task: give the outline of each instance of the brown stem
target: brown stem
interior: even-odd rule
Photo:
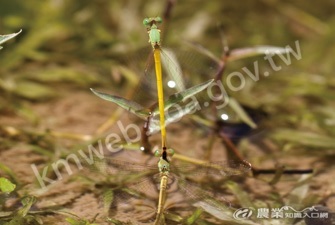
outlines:
[[[282,174],[308,174],[313,173],[313,169],[294,169],[290,170],[283,170]],[[254,176],[257,176],[263,174],[275,174],[277,170],[278,169],[261,169],[253,167],[252,169]]]
[[[241,162],[245,162],[245,161],[237,148],[232,142],[223,132],[219,132],[219,136],[222,138],[223,142],[223,144],[227,147],[228,151],[228,157]]]
[[[171,13],[174,6],[176,2],[176,0],[167,0],[167,2],[163,15],[163,19],[165,20],[169,20],[171,17]]]
[[[161,34],[163,41],[164,39],[165,36],[166,38],[166,34],[168,30],[168,27],[169,21],[171,17],[172,10],[176,2],[176,0],[167,0],[164,12],[163,13],[163,22],[161,30],[162,30]]]
[[[148,117],[143,126],[141,134],[141,146],[143,153],[148,154],[149,154],[151,153],[150,148],[151,150],[151,145],[149,141],[149,136],[150,136],[148,132],[149,132],[149,129],[151,116],[148,116]]]
[[[229,151],[228,152],[229,157],[242,163],[246,163],[242,156],[239,152],[237,148],[227,136],[222,132],[220,132],[219,135],[223,140],[224,145],[226,146]],[[277,174],[280,169],[279,167],[275,169],[262,169],[252,166],[252,172],[253,176],[257,176],[263,174]],[[289,169],[287,170],[283,168],[280,174],[308,174],[313,173],[313,169],[301,169],[303,170],[297,169]]]

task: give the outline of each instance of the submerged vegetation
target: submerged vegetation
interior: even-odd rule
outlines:
[[[0,34],[0,42],[0,129],[0,224],[67,224],[76,225],[119,224],[190,224],[331,224],[331,216],[335,208],[334,168],[335,134],[335,83],[332,60],[334,32],[333,3],[324,1],[309,7],[302,0],[294,3],[262,0],[258,2],[235,2],[213,1],[191,5],[181,1],[83,1],[52,1],[42,2],[34,0],[29,2],[10,1],[1,3]],[[162,16],[160,37],[164,47],[161,52],[164,90],[164,107],[159,109],[156,91],[156,84],[152,48],[141,22],[147,15]],[[166,167],[172,168],[165,183],[167,194],[162,193],[161,218],[157,213],[160,179],[159,172],[167,172]],[[160,138],[162,108],[165,112],[166,128],[166,142]],[[316,211],[324,218],[313,219],[307,214]],[[167,165],[153,155],[169,160]],[[306,217],[292,217],[298,212]],[[92,92],[96,95],[115,104],[100,100]]]

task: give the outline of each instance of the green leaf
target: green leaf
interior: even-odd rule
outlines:
[[[309,184],[313,176],[314,175],[306,174],[301,176],[296,187],[294,187],[294,189],[290,191],[287,197],[288,200],[287,205],[289,205],[293,207],[298,207],[302,205],[304,200],[305,199],[310,195],[308,192],[310,186]]]
[[[231,50],[227,59],[229,61],[233,61],[250,57],[259,55],[268,54],[283,54],[288,52],[288,49],[282,47],[268,46],[254,46],[256,47],[251,47],[235,49]],[[195,49],[202,54],[210,58],[216,62],[216,63],[220,64],[222,60],[214,55],[212,52],[202,46],[192,43],[186,43]]]
[[[112,223],[114,225],[124,225],[124,223],[118,220],[111,218],[107,217],[106,221]]]
[[[245,111],[241,106],[234,98],[230,97],[229,98],[228,105],[235,111],[241,120],[247,124],[252,128],[254,129],[258,127],[257,126],[251,118]]]
[[[164,221],[160,222],[164,224],[165,222],[167,220],[177,222],[177,224],[181,224],[181,221],[183,221],[183,217],[172,212],[170,212],[163,214],[161,217],[161,219]],[[165,221],[164,220],[165,218]]]
[[[36,197],[32,196],[25,196],[21,201],[23,205],[23,207],[22,208],[18,210],[17,215],[21,217],[25,217],[29,211],[31,207],[36,201],[37,200]]]
[[[145,111],[143,106],[133,101],[117,96],[108,94],[101,92],[99,92],[91,88],[90,90],[96,95],[101,98],[108,101],[112,102],[116,104],[122,108],[140,117],[141,118],[146,119],[147,116],[149,116],[149,112]]]
[[[52,159],[54,156],[54,152],[51,152],[50,149],[47,149],[40,146],[31,144],[27,144],[26,146],[30,149],[31,149],[31,151],[47,157],[50,159]]]
[[[198,208],[194,211],[196,212],[193,212],[191,216],[186,219],[186,224],[188,225],[190,225],[194,224],[201,215],[203,211],[204,210],[202,210]]]
[[[312,206],[318,202],[321,201],[314,198],[316,197],[309,191],[310,183],[313,178],[313,174],[304,174],[298,179],[296,184],[294,188],[289,192],[285,199],[287,199],[285,202],[285,206],[289,206],[296,210],[303,210]],[[283,220],[283,224],[293,224],[294,220],[294,218],[284,218]],[[294,210],[288,208],[286,212],[290,213],[294,213]]]
[[[14,216],[13,219],[12,219],[8,222],[3,225],[12,225],[25,224],[26,222],[25,218],[20,217],[18,216]]]
[[[98,225],[94,223],[90,223],[88,220],[82,219],[66,218],[65,220],[72,225]]]
[[[12,182],[7,179],[3,177],[0,177],[0,190],[3,192],[9,193],[13,191],[15,189],[16,185],[12,183]]]
[[[9,167],[4,164],[0,162],[0,170],[9,176],[10,176],[11,180],[15,180],[14,181],[17,185],[18,181],[17,183],[18,180],[15,174]]]
[[[244,48],[236,49],[232,50],[229,55],[228,60],[229,61],[233,61],[241,59],[259,55],[268,54],[280,54],[287,53],[288,51],[288,49],[280,47],[270,46],[257,46],[255,47]]]
[[[32,109],[30,105],[26,104],[22,103],[24,104],[17,104],[13,106],[14,108],[15,113],[20,117],[22,117],[26,119],[32,123],[34,124],[38,124],[37,123],[40,118],[37,114],[36,110]]]
[[[66,218],[65,220],[72,225],[74,225],[78,224],[78,220],[73,218]]]
[[[21,96],[28,99],[35,100],[41,100],[56,96],[56,92],[48,86],[34,82],[28,81],[19,81],[11,91],[17,95]]]
[[[299,131],[287,129],[279,129],[271,136],[278,141],[282,141],[291,142],[309,147],[318,148],[325,148],[334,149],[335,147],[335,138],[310,132],[303,131]]]
[[[70,82],[83,86],[87,86],[98,82],[97,75],[93,73],[95,72],[89,70],[89,68],[64,67],[56,66],[58,67],[44,68],[44,66],[41,70],[29,71],[26,75],[29,79],[36,80],[42,82],[47,82],[51,83],[58,82],[65,82],[69,83]]]
[[[22,30],[19,31],[19,32],[6,35],[0,35],[0,44],[1,44],[13,38],[18,35],[18,34],[22,32]],[[2,49],[2,46],[0,46],[0,49]]]
[[[224,211],[217,208],[210,204],[209,204],[205,201],[200,201],[193,205],[200,207],[205,211],[215,217],[224,221],[228,221],[229,223],[226,224],[232,224],[251,225],[258,225],[258,223],[255,223],[250,220],[236,220],[233,216],[233,214],[229,208],[226,208],[228,209]]]
[[[104,209],[107,216],[108,214],[108,213],[114,200],[114,191],[112,189],[108,189],[104,191],[103,195],[103,199]]]
[[[231,181],[227,181],[226,185],[236,197],[241,205],[241,206],[246,208],[251,207],[255,208],[255,206],[249,196],[240,186],[240,185],[235,182]]]

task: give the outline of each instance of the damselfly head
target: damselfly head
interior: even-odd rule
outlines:
[[[145,18],[143,21],[143,25],[148,26],[152,26],[154,24],[158,24],[162,23],[162,21],[161,17],[151,17],[149,18]]]
[[[165,157],[169,157],[169,158],[173,156],[175,152],[174,149],[170,148],[167,149],[165,148],[161,149],[159,149],[155,150],[154,155],[156,157],[163,157],[161,156],[165,155]]]

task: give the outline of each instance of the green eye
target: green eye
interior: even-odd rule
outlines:
[[[149,18],[145,18],[143,21],[143,25],[147,26],[148,24],[149,26],[150,22]]]
[[[175,151],[172,149],[168,149],[167,152],[168,156],[172,157],[174,155]]]
[[[156,157],[160,157],[161,155],[160,151],[158,150],[157,149],[154,153],[155,158]]]
[[[156,17],[155,19],[156,23],[162,23],[162,18],[160,17]]]

